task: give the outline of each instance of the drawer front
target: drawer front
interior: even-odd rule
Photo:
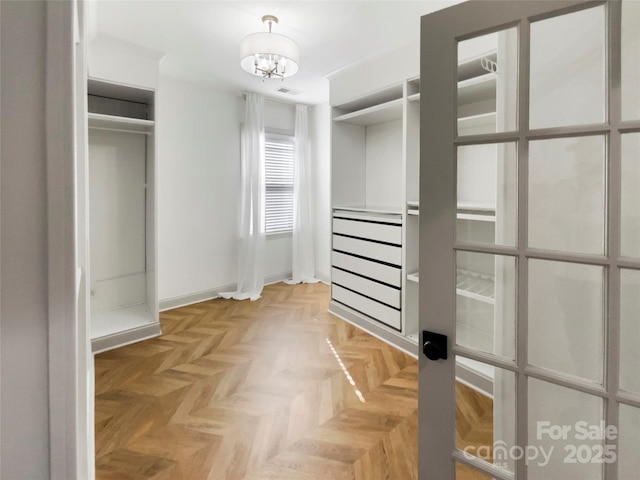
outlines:
[[[356,239],[337,235],[333,235],[333,249],[388,263],[399,266],[401,265],[401,247],[381,244],[364,240]]]
[[[333,232],[345,235],[400,245],[402,242],[402,233],[400,225],[395,225],[353,220],[338,218],[333,218]]]
[[[397,330],[401,330],[401,315],[399,311],[345,289],[332,283],[332,298],[337,301],[393,328]]]
[[[401,269],[396,267],[385,265],[338,252],[334,251],[332,254],[332,265],[336,267],[374,279],[396,287],[401,287]]]
[[[392,307],[400,308],[400,290],[369,280],[332,267],[332,283],[342,286],[360,293],[363,295],[377,300]]]

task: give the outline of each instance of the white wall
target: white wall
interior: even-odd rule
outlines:
[[[404,193],[402,188],[404,183],[402,154],[403,150],[403,127],[402,120],[394,120],[394,121],[373,125],[366,127],[365,153],[366,159],[365,186],[366,204],[370,206],[390,206],[403,208],[404,202]]]
[[[0,478],[7,479],[49,479],[48,351],[47,278],[47,217],[46,166],[44,108],[45,102],[45,20],[46,8],[44,2],[19,2],[1,1],[0,5],[1,125],[1,241],[1,268],[0,355]]]
[[[158,217],[159,299],[163,300],[203,292],[234,283],[236,278],[238,191],[240,176],[239,151],[240,101],[235,93],[223,92],[169,78],[160,78],[158,133]]]
[[[157,89],[159,82],[159,61],[164,55],[160,52],[122,43],[115,40],[97,37],[90,43],[88,62],[88,75],[91,77],[130,85]]]
[[[236,284],[238,232],[238,205],[240,178],[240,127],[244,114],[244,104],[238,93],[222,91],[170,78],[160,77],[158,116],[158,177],[159,297],[163,307],[217,295],[218,291],[231,287]],[[291,271],[291,234],[267,236],[265,274],[267,279],[288,276]],[[295,117],[293,105],[266,101],[265,106],[265,127],[293,134]]]
[[[264,111],[265,119],[265,127],[268,131],[270,129],[279,133],[294,135],[295,131],[295,105],[281,102],[265,99]]]
[[[331,221],[331,201],[330,196],[331,166],[331,139],[330,135],[331,117],[331,110],[329,104],[320,104],[312,107],[309,114],[311,149],[311,159],[312,205],[314,221],[316,273],[317,278],[328,281],[330,277]]]
[[[337,105],[351,101],[363,95],[403,81],[404,80],[419,76],[420,70],[419,42],[417,41],[406,45],[400,49],[388,52],[383,52],[362,62],[355,64],[337,72],[329,77],[330,83],[330,105]],[[416,22],[415,28],[419,28],[419,22]],[[386,68],[379,68],[382,64]]]

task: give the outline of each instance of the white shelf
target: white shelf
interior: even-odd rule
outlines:
[[[142,304],[109,311],[97,312],[91,314],[91,338],[96,339],[119,333],[123,331],[129,330],[148,325],[157,321],[152,310],[148,308],[146,304]]]
[[[495,222],[496,220],[495,215],[489,215],[469,213],[457,213],[457,219],[462,220],[482,221],[487,222]]]
[[[462,269],[457,269],[456,293],[459,295],[486,303],[495,304],[495,280],[493,276],[477,273]]]
[[[94,113],[88,113],[88,124],[89,128],[137,133],[152,133],[155,121],[151,120],[147,120],[125,117],[116,116]]]
[[[493,398],[494,367],[490,365],[467,358],[457,354],[455,368],[456,376],[456,380],[468,386],[489,398]]]
[[[463,105],[476,102],[483,99],[495,98],[496,92],[496,74],[492,73],[487,73],[487,74],[471,78],[458,83],[458,105]]]
[[[333,207],[333,211],[351,211],[367,213],[381,214],[390,215],[388,214],[397,215],[402,215],[402,211],[401,208],[386,206],[362,205],[347,205],[345,206],[339,206]]]
[[[419,272],[415,272],[407,275],[407,280],[410,281],[417,283],[419,283]]]
[[[495,212],[496,207],[494,203],[483,202],[463,201],[457,201],[457,209],[460,210],[486,211],[487,212]]]
[[[91,338],[92,352],[95,354],[158,336],[162,334],[157,316],[145,305],[137,305],[116,310],[93,313],[91,317]]]
[[[458,212],[457,215],[457,219],[464,220],[482,221],[489,222],[496,222],[495,209],[495,205],[491,203],[474,202],[464,201],[459,201],[457,205]]]
[[[398,98],[384,103],[341,115],[334,118],[334,122],[343,122],[356,125],[367,126],[391,121],[401,119],[403,109],[402,98]]]
[[[489,112],[489,113],[459,118],[458,121],[458,136],[491,133],[496,133],[496,119],[497,117],[496,112]]]

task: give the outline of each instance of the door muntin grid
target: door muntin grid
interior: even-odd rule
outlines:
[[[595,358],[585,371],[593,371],[591,375],[546,365],[530,365],[532,359],[544,357],[544,349],[536,349],[522,341],[517,342],[517,375],[518,443],[524,445],[531,441],[532,418],[527,419],[530,425],[526,429],[526,412],[536,413],[527,406],[532,384],[535,390],[561,388],[587,395],[596,401],[584,415],[587,422],[608,424],[617,429],[619,403],[617,371],[619,360],[615,358],[619,341],[619,278],[609,274],[618,265],[620,237],[619,227],[620,153],[620,99],[608,86],[616,83],[620,73],[606,53],[610,46],[605,41],[609,29],[619,36],[620,5],[607,4],[585,8],[571,13],[561,12],[548,20],[560,23],[571,15],[589,19],[587,23],[592,29],[594,22],[601,23],[597,34],[603,45],[596,55],[602,60],[602,75],[594,91],[602,91],[602,97],[585,117],[588,121],[565,121],[558,125],[545,123],[538,118],[531,122],[529,100],[537,97],[530,90],[529,64],[522,64],[530,50],[520,58],[520,73],[518,99],[520,131],[510,134],[474,132],[472,138],[465,138],[459,129],[455,142],[459,148],[499,141],[517,141],[519,156],[517,160],[518,180],[518,241],[512,249],[497,242],[475,241],[458,236],[453,248],[458,252],[512,255],[517,258],[518,315],[516,331],[531,333],[529,291],[530,262],[537,266],[541,261],[552,262],[564,268],[588,268],[601,282],[594,285],[591,297],[601,292],[602,297],[594,308],[601,317],[590,327]],[[529,165],[531,143],[564,139],[571,136],[592,139],[598,137],[602,160],[593,162],[600,170],[596,176],[601,190],[597,194],[600,211],[594,217],[596,243],[585,248],[560,248],[552,242],[548,245],[531,241],[528,218],[530,205]],[[616,479],[617,469],[615,462],[603,463],[588,470],[596,473],[594,478]],[[520,26],[520,41],[529,46],[532,39],[528,34],[537,29],[536,22],[543,22],[548,19],[538,19],[529,23],[525,20]],[[518,478],[545,478],[541,470],[531,469],[527,477],[527,468],[522,461],[516,472]],[[455,353],[468,353],[468,349],[476,350],[467,343],[454,349]],[[485,355],[479,355],[491,365],[497,366],[502,363]],[[616,449],[616,439],[608,439],[601,445]],[[637,399],[631,399],[625,408],[638,407]],[[538,332],[541,343],[544,339],[544,332]],[[479,354],[486,353],[487,349],[479,348]],[[638,269],[640,265],[631,263],[633,268]]]

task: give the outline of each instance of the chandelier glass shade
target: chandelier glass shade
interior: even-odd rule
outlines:
[[[299,53],[298,45],[288,37],[270,32],[272,24],[278,22],[277,18],[267,14],[262,19],[269,28],[269,32],[260,32],[247,35],[242,39],[240,47],[241,67],[249,73],[264,78],[285,78],[293,75],[298,71]]]

